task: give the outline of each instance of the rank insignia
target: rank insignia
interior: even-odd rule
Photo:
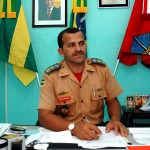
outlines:
[[[57,70],[61,68],[61,64],[60,64],[57,63],[53,65],[49,67],[45,70],[45,73],[49,75],[50,73]]]
[[[106,64],[103,60],[95,58],[91,58],[92,64],[99,64],[104,66],[105,68]]]

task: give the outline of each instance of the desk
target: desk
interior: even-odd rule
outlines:
[[[48,150],[50,149],[50,150],[54,149],[52,150],[61,149],[75,149],[73,150],[78,149],[83,149],[83,148],[78,146],[78,144],[64,143],[48,143],[49,145]],[[37,126],[23,126],[27,128],[25,129],[31,133],[33,129],[33,133],[36,129],[37,130],[41,127]],[[128,138],[131,143],[134,144],[139,145],[134,139],[132,135],[130,133],[127,138]],[[20,145],[20,143],[14,143],[13,147],[12,145],[12,150],[21,150]],[[126,150],[126,149],[124,146],[123,148],[119,147],[115,148],[117,147],[110,147],[112,148],[108,147],[110,148],[106,147],[108,148],[102,148],[108,150],[112,149],[115,150],[116,150],[120,149],[118,150]],[[31,144],[27,146],[26,149],[27,150],[31,150],[31,149],[33,150],[33,147],[35,147]],[[48,132],[47,130],[46,132]]]
[[[64,150],[68,149],[73,150],[77,150],[82,149],[82,150],[85,148],[80,147],[76,144],[64,143],[49,143],[49,148],[48,146],[47,150],[61,150],[59,149]],[[116,147],[111,147],[109,148],[100,148],[98,149],[113,150],[126,150],[125,146],[124,148],[119,147],[115,148]],[[127,138],[131,141],[133,145],[136,144],[134,145],[139,145],[134,139],[132,135],[128,135],[128,137]],[[26,150],[34,150],[31,148],[26,148]],[[87,149],[86,147],[86,150],[93,150],[91,149]]]
[[[49,145],[48,150],[54,149],[52,150],[61,149],[71,149],[72,150],[73,149],[75,150],[78,149],[76,150],[81,149],[85,149],[83,148],[78,146],[78,144],[72,143],[74,144],[68,143],[48,143]],[[111,149],[116,150],[120,149],[118,150],[126,150],[126,148],[124,147],[106,147],[108,148],[104,148],[102,149],[110,150]],[[131,143],[134,144],[139,145],[134,139],[132,135],[130,133],[127,138],[128,138]],[[34,147],[34,145],[30,144],[31,147]],[[46,130],[45,134],[47,132]],[[55,135],[53,134],[52,134],[53,136]],[[27,149],[30,150],[30,149],[31,148]],[[28,131],[28,128],[27,129]]]
[[[134,122],[134,119],[149,119],[150,121],[150,112],[148,111],[143,111],[138,108],[127,108],[126,106],[122,106],[123,116],[126,120],[130,127],[137,127],[135,126],[140,127],[146,126],[149,127],[150,125],[150,123],[143,124],[143,123],[138,124]]]

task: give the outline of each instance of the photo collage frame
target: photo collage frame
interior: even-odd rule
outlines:
[[[140,95],[141,94],[136,94],[132,96],[127,96],[126,99],[126,107],[129,108],[133,108],[142,107],[145,103],[147,101],[150,99],[150,94]]]

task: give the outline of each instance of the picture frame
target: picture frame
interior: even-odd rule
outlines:
[[[127,96],[126,99],[126,107],[129,108],[135,108],[135,101],[134,96]]]
[[[67,25],[67,0],[53,0],[54,4],[54,5],[53,9],[48,9],[48,6],[51,0],[32,0],[32,27],[66,27]],[[50,13],[49,12],[50,16],[48,19],[48,10]]]
[[[129,7],[129,0],[98,0],[98,8],[116,8],[125,7]]]
[[[141,107],[145,104],[148,99],[149,99],[150,95],[146,94],[148,95],[136,95],[134,96],[135,102],[135,106],[137,107]]]

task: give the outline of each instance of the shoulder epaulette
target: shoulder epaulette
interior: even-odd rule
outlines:
[[[99,64],[104,66],[105,68],[106,66],[106,64],[103,60],[95,58],[91,58],[91,64]]]
[[[50,73],[57,70],[61,68],[61,64],[57,63],[49,67],[45,70],[45,73],[49,75]]]

